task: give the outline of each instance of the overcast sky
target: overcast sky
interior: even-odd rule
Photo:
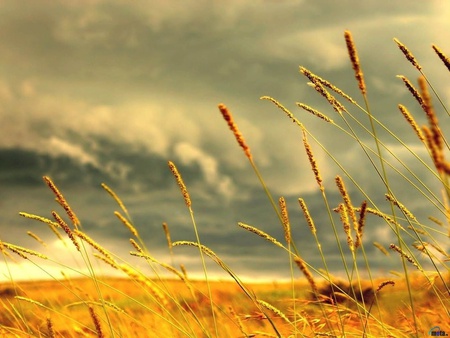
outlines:
[[[449,73],[431,49],[432,42],[450,55],[450,3],[443,1],[202,1],[123,1],[90,0],[74,1],[1,1],[0,9],[0,239],[51,254],[59,249],[58,257],[63,260],[71,256],[44,225],[20,218],[19,210],[51,218],[51,210],[59,210],[51,193],[42,181],[42,175],[50,175],[79,215],[86,232],[104,245],[127,259],[129,233],[112,214],[118,207],[99,186],[103,181],[113,188],[125,202],[151,253],[162,261],[171,262],[160,223],[168,222],[174,240],[195,240],[192,225],[178,188],[167,166],[168,159],[177,165],[190,192],[201,240],[243,276],[263,279],[289,276],[289,265],[286,253],[237,227],[238,220],[263,229],[282,241],[281,227],[252,169],[216,107],[221,101],[230,108],[275,199],[284,195],[288,202],[294,236],[301,254],[317,268],[322,268],[320,258],[297,203],[299,196],[305,199],[317,224],[327,258],[338,274],[342,268],[323,202],[304,152],[301,131],[272,103],[258,99],[268,94],[283,103],[353,176],[377,205],[368,205],[387,210],[383,187],[357,143],[336,128],[300,110],[295,102],[302,102],[314,107],[344,126],[332,109],[307,83],[298,66],[303,66],[335,84],[363,105],[348,57],[344,37],[344,30],[352,31],[366,79],[372,113],[404,140],[428,163],[426,151],[396,109],[399,102],[405,104],[421,124],[426,122],[424,115],[396,75],[403,74],[416,83],[418,73],[405,59],[393,41],[394,36],[407,45],[417,58],[448,107],[450,100]],[[394,252],[387,258],[370,244],[376,240],[386,247],[396,239],[387,225],[375,217],[368,220],[364,241],[374,271],[381,272],[399,268],[400,260]],[[338,174],[344,177],[356,206],[365,198],[310,137],[325,183],[332,208],[341,202],[333,178]],[[438,209],[410,189],[409,185],[392,174],[391,179],[395,191],[424,224],[434,227],[426,218],[431,215],[443,219]],[[435,177],[390,137],[384,141],[438,196],[441,188]],[[175,264],[185,263],[193,274],[200,271],[196,250],[175,248]],[[18,259],[9,266],[17,278],[42,277],[42,273]],[[25,234],[29,229],[48,242],[47,250]],[[443,131],[449,122],[435,101]],[[349,110],[369,125],[363,112],[348,104]],[[0,279],[6,278],[4,264],[0,262]],[[362,140],[371,142],[366,133],[359,129]],[[443,245],[448,247],[448,238],[438,235]],[[57,275],[61,268],[46,268]]]

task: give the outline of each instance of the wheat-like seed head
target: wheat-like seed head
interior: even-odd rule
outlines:
[[[107,258],[111,260],[113,259],[110,253],[103,247],[86,234],[85,233],[78,230],[74,230],[73,233],[74,235],[83,240],[96,250]]]
[[[306,205],[306,204],[302,198],[299,198],[298,200],[301,208],[303,212],[305,218],[312,233],[315,234],[316,234],[316,228],[313,220]]]
[[[411,219],[417,222],[417,220],[413,214],[401,203],[395,198],[391,195],[387,193],[385,195],[386,199],[392,203],[396,206],[407,216]]]
[[[169,228],[167,223],[165,222],[163,222],[162,225],[166,238],[168,245],[170,251],[172,251],[172,243]]]
[[[407,88],[416,100],[420,105],[424,111],[425,113],[427,110],[427,108],[423,98],[417,90],[412,84],[405,76],[401,75],[397,75],[397,77],[401,79]]]
[[[325,121],[330,123],[334,123],[333,120],[328,117],[320,112],[316,110],[305,104],[297,102],[297,106],[307,111]]]
[[[121,214],[117,211],[115,211],[114,214],[128,229],[135,237],[139,237],[138,233],[135,227]]]
[[[439,122],[437,116],[433,107],[430,94],[428,90],[428,86],[425,77],[421,76],[419,79],[419,85],[422,98],[423,97],[426,115],[433,135],[434,141],[439,149],[442,150],[444,149],[444,142],[442,133],[439,126]]]
[[[397,252],[409,262],[414,265],[417,269],[421,270],[421,269],[414,259],[409,255],[401,249],[401,248],[394,244],[390,244],[390,249],[391,249]]]
[[[128,211],[123,202],[115,192],[106,184],[105,183],[101,183],[102,188],[113,198],[126,215],[128,215]]]
[[[26,301],[27,302],[38,306],[44,308],[46,308],[47,307],[43,304],[35,300],[34,300],[26,297],[18,296],[13,297],[18,300]]]
[[[322,96],[323,96],[337,113],[340,114],[343,112],[347,112],[346,108],[332,95],[329,93],[321,83],[317,82],[318,83],[312,83],[312,87]]]
[[[280,197],[279,199],[279,203],[284,231],[286,243],[289,245],[291,241],[291,230],[289,218],[286,203],[284,197]]]
[[[313,276],[303,259],[297,256],[295,256],[294,259],[294,261],[297,265],[306,278],[311,287],[312,291],[316,294],[318,293],[317,284],[316,284]]]
[[[283,245],[278,241],[274,238],[265,232],[259,229],[249,225],[239,222],[238,221],[238,226],[259,236],[276,245],[279,247],[283,248]]]
[[[143,254],[144,252],[144,251],[135,240],[131,238],[130,240],[129,240],[131,244],[139,253]]]
[[[279,108],[296,124],[302,128],[303,128],[303,126],[301,122],[286,108],[279,102],[273,98],[269,96],[263,96],[259,98],[262,100],[266,100],[270,101],[276,105]]]
[[[186,280],[188,280],[188,276],[186,268],[184,264],[180,264],[180,268]]]
[[[371,214],[376,215],[382,218],[396,227],[404,231],[406,230],[396,221],[391,217],[380,211],[372,208],[366,208],[366,212]],[[355,208],[355,211],[360,211],[360,209],[359,208]]]
[[[433,44],[432,47],[433,49],[439,57],[443,62],[450,72],[450,58],[447,57],[442,51],[439,47]]]
[[[96,330],[97,336],[99,338],[103,338],[106,336],[104,336],[102,328],[100,319],[94,309],[91,305],[88,305],[90,315],[92,319]]]
[[[282,319],[289,324],[293,324],[291,322],[283,312],[274,306],[262,300],[259,300],[258,298],[257,302],[265,308],[271,311]]]
[[[355,76],[358,82],[359,88],[363,96],[366,95],[366,87],[363,73],[361,69],[360,63],[355,44],[354,43],[352,35],[350,31],[345,31],[344,34],[346,42],[348,52],[352,65],[352,67],[355,73]]]
[[[36,220],[42,222],[46,224],[52,225],[55,227],[59,227],[59,224],[51,220],[44,217],[33,214],[31,214],[23,212],[19,212],[19,215],[23,217]]]
[[[427,126],[423,125],[425,126],[422,126],[422,130],[425,136],[427,146],[431,153],[431,156],[433,160],[433,162],[437,170],[441,173],[445,171],[445,165],[444,156],[443,152],[436,143],[433,134],[432,130]]]
[[[34,233],[30,231],[27,231],[27,234],[38,242],[44,246],[48,246],[47,245],[39,236]]]
[[[303,142],[306,153],[309,161],[317,183],[319,187],[322,192],[324,191],[324,187],[322,183],[323,181],[316,161],[313,152],[309,143],[307,139],[306,131],[304,129],[303,132]]]
[[[53,182],[48,176],[44,176],[43,178],[45,182],[48,186],[54,193],[58,202],[64,209],[72,222],[76,228],[81,225],[81,224],[78,218],[62,194]]]
[[[101,255],[97,253],[94,253],[93,256],[101,260],[115,269],[119,270],[120,268],[119,266],[112,258]]]
[[[343,179],[338,175],[335,177],[335,181],[339,191],[343,199],[347,211],[346,211],[349,215],[353,224],[355,230],[357,230],[358,226],[357,218],[356,217],[355,210],[353,206],[349,195],[344,183]]]
[[[74,236],[72,231],[64,220],[54,211],[52,211],[52,214],[55,219],[58,223],[63,229],[66,233],[78,251],[80,251],[80,247]]]
[[[53,328],[53,323],[50,317],[48,316],[46,319],[48,335],[50,338],[54,338],[55,337],[54,326]]]
[[[407,121],[412,127],[419,139],[423,142],[425,141],[425,138],[422,131],[418,125],[417,124],[413,117],[407,109],[406,107],[400,104],[399,103],[398,107],[400,111]]]
[[[379,284],[375,292],[377,293],[386,286],[389,285],[395,286],[395,282],[392,280],[386,280]]]
[[[358,226],[356,230],[356,235],[355,248],[357,248],[361,246],[362,242],[363,230],[365,223],[367,207],[367,201],[363,201],[360,208],[358,223]]]
[[[377,242],[373,242],[373,245],[381,251],[384,255],[389,256],[389,252],[387,251],[383,245]]]
[[[319,83],[324,86],[332,90],[346,99],[351,103],[356,104],[356,101],[353,99],[339,88],[334,85],[328,81],[313,73],[305,68],[301,66],[300,68],[300,72],[304,75],[314,84]]]
[[[218,107],[223,117],[227,123],[230,129],[233,133],[238,143],[244,151],[245,155],[251,160],[252,159],[252,155],[249,148],[244,139],[243,136],[237,127],[236,123],[235,123],[230,111],[228,109],[222,102]]]
[[[422,68],[414,56],[405,45],[401,43],[398,39],[394,38],[395,43],[397,44],[399,48],[405,56],[417,70],[421,71]]]
[[[345,204],[341,203],[339,205],[337,209],[340,215],[340,219],[342,224],[343,224],[344,231],[346,235],[347,239],[347,243],[349,247],[352,252],[355,250],[355,247],[353,239],[351,233],[351,229],[349,221],[347,208]]]
[[[33,255],[42,259],[48,259],[48,257],[36,251],[19,246],[11,244],[6,242],[2,242],[2,247],[7,249],[17,254],[23,258],[28,260],[28,258],[25,254]]]
[[[192,202],[189,194],[182,178],[178,170],[173,162],[169,161],[168,164],[169,167],[176,180],[176,181],[179,186],[184,199],[185,203],[188,208],[191,208]]]

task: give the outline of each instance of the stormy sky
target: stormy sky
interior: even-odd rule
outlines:
[[[447,107],[450,101],[449,73],[430,47],[433,42],[450,55],[450,4],[442,1],[413,2],[345,1],[155,1],[88,0],[78,1],[4,1],[0,2],[0,240],[40,251],[70,266],[74,252],[64,246],[44,224],[19,217],[20,210],[50,218],[52,209],[64,214],[41,178],[46,174],[54,180],[77,214],[87,234],[124,259],[145,267],[145,262],[130,259],[130,233],[113,214],[119,207],[99,185],[104,181],[123,199],[151,255],[165,263],[184,264],[193,276],[202,272],[195,248],[174,248],[174,257],[170,257],[161,224],[167,221],[173,240],[195,240],[192,223],[177,184],[167,166],[169,159],[177,165],[190,193],[201,242],[216,252],[236,273],[251,279],[289,278],[289,261],[286,252],[237,226],[237,221],[256,226],[283,242],[283,230],[251,166],[216,108],[221,101],[229,107],[275,200],[286,197],[294,239],[302,257],[318,270],[323,267],[317,248],[298,205],[298,197],[304,198],[316,223],[318,235],[330,267],[338,275],[343,267],[326,209],[303,148],[301,130],[272,104],[259,98],[268,94],[284,104],[368,195],[364,196],[326,152],[309,136],[323,178],[330,209],[343,202],[334,183],[334,176],[342,175],[355,205],[370,199],[369,206],[389,213],[389,205],[384,199],[385,188],[358,143],[337,127],[299,110],[295,102],[303,102],[322,112],[348,131],[344,122],[298,71],[301,65],[338,86],[364,106],[345,47],[344,30],[352,31],[366,79],[371,113],[408,145],[408,149],[377,126],[380,139],[412,172],[402,167],[387,150],[382,151],[393,166],[416,183],[413,173],[430,189],[425,197],[388,166],[390,183],[395,195],[415,214],[420,223],[432,228],[433,238],[448,250],[447,230],[426,219],[431,215],[443,221],[440,180],[424,166],[431,165],[427,151],[397,109],[398,102],[407,106],[420,125],[427,123],[423,112],[396,75],[405,75],[416,85],[418,74],[392,41],[395,36],[411,49]],[[395,251],[386,257],[371,244],[374,240],[386,247],[397,239],[387,224],[373,215],[365,225],[364,246],[372,271],[385,274],[402,266]],[[0,279],[8,279],[10,270],[15,278],[60,277],[61,266],[37,259],[32,259],[41,269],[17,256],[16,261],[0,262]],[[352,115],[370,129],[369,119],[363,111],[341,99]],[[362,142],[375,149],[374,141],[364,129],[351,121]],[[436,111],[445,134],[448,117],[435,99]],[[348,250],[338,215],[332,215],[346,254]],[[27,235],[30,230],[46,241],[46,248]],[[210,274],[219,278],[227,276],[212,264]],[[110,271],[103,263],[97,263],[100,271]],[[408,245],[416,240],[404,232]]]

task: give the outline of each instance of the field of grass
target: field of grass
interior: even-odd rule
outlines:
[[[358,182],[342,162],[333,157],[333,149],[324,148],[314,133],[304,126],[298,118],[274,98],[262,97],[284,113],[299,130],[312,171],[311,177],[317,184],[317,193],[323,197],[323,212],[329,216],[329,228],[335,237],[345,277],[337,278],[333,276],[307,203],[300,195],[296,209],[304,214],[305,228],[317,245],[317,255],[321,257],[322,266],[313,266],[304,260],[293,239],[287,204],[283,196],[274,199],[257,166],[257,162],[227,107],[220,103],[219,110],[243,151],[284,230],[284,239],[275,238],[255,227],[239,222],[240,230],[250,232],[287,253],[290,265],[291,278],[290,282],[257,284],[244,281],[211,249],[202,244],[202,232],[197,226],[188,189],[180,172],[171,160],[168,164],[191,218],[195,241],[171,241],[169,229],[164,225],[169,250],[179,246],[188,246],[197,251],[202,263],[204,278],[192,281],[183,266],[178,267],[159,261],[150,255],[121,199],[108,185],[102,184],[103,188],[117,203],[119,211],[113,213],[130,230],[130,255],[146,261],[154,273],[144,272],[103,247],[101,238],[91,238],[83,229],[82,222],[50,177],[44,177],[44,183],[51,189],[62,212],[52,211],[53,219],[22,212],[21,217],[47,224],[63,243],[76,249],[88,272],[81,278],[59,278],[49,281],[18,282],[8,270],[10,281],[0,286],[0,336],[11,337],[315,337],[427,337],[433,328],[450,333],[450,281],[448,243],[450,231],[450,163],[446,159],[449,148],[441,122],[449,119],[450,113],[427,78],[422,68],[406,46],[395,40],[399,49],[419,74],[419,90],[405,76],[398,76],[423,111],[428,125],[418,126],[406,107],[399,104],[399,113],[404,116],[408,132],[415,134],[426,151],[426,159],[401,139],[405,136],[393,133],[371,113],[365,81],[351,33],[345,31],[345,40],[354,72],[364,103],[360,105],[341,90],[307,69],[300,67],[300,73],[308,79],[309,83],[330,105],[335,114],[333,119],[302,103],[296,105],[348,135],[361,149],[361,155],[367,158],[374,178],[382,187],[391,212],[383,211],[366,192],[363,182]],[[366,245],[374,245],[381,251],[390,250],[402,265],[397,275],[373,276],[370,255],[366,255]],[[408,208],[408,202],[396,199],[401,195],[395,188],[400,180],[420,193],[424,201],[433,206],[428,219],[416,219],[415,211]],[[7,267],[10,260],[27,259],[38,265],[42,258],[58,262],[58,252],[52,258],[14,244],[0,241],[0,251]],[[395,236],[396,240],[386,248],[377,243],[375,238],[366,239],[364,229],[367,215],[380,218]],[[335,186],[325,186],[321,176],[320,165],[313,154],[321,150],[336,163]],[[422,164],[421,173],[414,172],[377,134],[388,138]],[[226,272],[231,281],[212,281],[208,273],[206,260],[211,260]],[[98,263],[107,264],[127,278],[102,277],[95,268]],[[421,178],[424,171],[440,184],[438,191],[433,191]],[[438,58],[450,72],[450,61],[437,46],[432,46]],[[348,186],[358,189],[366,198],[362,201],[351,201]],[[340,194],[341,203],[331,206],[328,194],[331,190]],[[60,262],[61,266],[73,272],[81,268]],[[162,269],[172,275],[174,279],[162,278]],[[432,96],[437,103],[433,109]],[[299,270],[304,278],[298,279]]]

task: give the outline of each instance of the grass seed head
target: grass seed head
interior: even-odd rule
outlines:
[[[394,38],[395,43],[397,44],[399,48],[405,56],[417,70],[421,71],[422,68],[414,56],[405,45],[401,43],[398,39]]]
[[[243,136],[237,127],[236,123],[235,123],[230,111],[228,109],[222,102],[218,107],[223,117],[227,123],[230,129],[233,133],[238,143],[244,151],[245,154],[251,161],[252,157],[250,150],[243,137]]]
[[[350,31],[345,31],[344,34],[345,39],[349,56],[351,61],[352,67],[355,73],[355,76],[357,80],[359,88],[363,96],[366,95],[366,87],[363,73],[361,69],[360,63],[355,44],[354,43],[352,35]]]
[[[80,251],[80,247],[79,244],[74,236],[72,231],[64,220],[54,211],[52,211],[52,214],[55,219],[58,223],[63,229],[66,233],[78,251]]]
[[[312,218],[306,205],[306,204],[302,198],[299,198],[298,200],[301,208],[303,212],[305,218],[312,233],[315,234],[316,232],[316,228]]]
[[[324,191],[324,187],[322,183],[323,181],[316,161],[313,152],[309,143],[307,139],[306,131],[304,129],[303,132],[303,142],[305,150],[313,172],[317,183],[319,187],[322,192]]]
[[[423,142],[425,141],[425,138],[422,131],[416,122],[413,117],[407,109],[406,107],[400,104],[399,103],[398,107],[400,111],[404,117],[407,121],[412,127],[419,139]]]
[[[57,201],[64,209],[75,227],[77,227],[81,224],[78,218],[62,194],[53,182],[48,176],[44,176],[43,178],[45,182],[48,186],[54,193],[56,197]]]
[[[279,199],[279,203],[284,231],[286,243],[289,244],[291,241],[291,230],[289,218],[286,203],[284,197],[280,197]]]
[[[449,71],[450,71],[450,58],[447,57],[442,51],[439,47],[433,44],[432,47],[433,49],[442,61]]]
[[[114,213],[119,220],[124,224],[135,237],[139,237],[138,233],[136,229],[120,212],[116,211]]]
[[[169,167],[176,180],[176,181],[179,186],[184,199],[185,203],[188,208],[191,208],[192,202],[191,204],[191,199],[183,180],[178,170],[173,162],[169,161],[168,164]]]

